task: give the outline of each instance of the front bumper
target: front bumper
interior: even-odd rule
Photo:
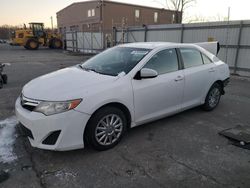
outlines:
[[[17,118],[22,125],[32,133],[32,136],[28,137],[30,142],[33,147],[36,147],[41,149],[63,151],[84,148],[84,141],[83,137],[85,128],[88,121],[90,117],[90,115],[83,113],[78,112],[74,110],[50,116],[45,116],[44,114],[30,111],[23,108],[20,103],[20,98],[18,98],[15,105],[15,109]],[[53,145],[44,144],[44,141],[54,132],[60,132],[56,141]]]

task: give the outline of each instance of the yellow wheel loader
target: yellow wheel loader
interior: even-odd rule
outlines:
[[[26,49],[31,50],[36,50],[40,47],[38,46],[43,46],[48,47],[52,49],[61,49],[63,45],[60,34],[53,32],[45,31],[44,28],[44,24],[42,23],[29,23],[29,28],[26,28],[25,24],[23,29],[19,29],[12,32],[10,45],[17,45],[22,46]]]

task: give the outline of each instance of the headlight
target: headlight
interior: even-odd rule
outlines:
[[[45,115],[49,116],[51,115],[60,113],[65,112],[71,110],[75,108],[80,104],[82,100],[80,99],[75,100],[62,102],[42,102],[36,107],[34,111],[37,112],[43,113]]]

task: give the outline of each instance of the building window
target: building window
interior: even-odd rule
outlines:
[[[88,10],[88,17],[91,17],[91,10]]]
[[[172,23],[176,23],[175,20],[175,14],[173,14],[172,17]]]
[[[92,15],[90,16],[95,16],[95,9],[92,9],[91,13],[92,11]]]
[[[138,19],[140,18],[140,10],[136,9],[138,10],[135,10],[135,18]]]
[[[155,12],[154,15],[154,22],[157,23],[158,21],[158,12]]]
[[[94,17],[95,15],[95,9],[89,9],[88,12],[88,17]]]

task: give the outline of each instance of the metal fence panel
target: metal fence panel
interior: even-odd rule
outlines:
[[[91,49],[92,47],[92,42],[91,33],[87,32],[83,33],[83,35],[84,41],[83,39],[84,43],[84,49]]]
[[[246,45],[250,46],[250,27],[244,27],[242,30],[242,36],[241,43],[239,44],[243,45]]]
[[[209,38],[217,40],[219,40],[221,44],[224,44],[233,45],[237,44],[237,37],[234,37],[238,35],[239,31],[239,29],[237,28],[228,28],[208,29],[204,29],[200,28],[202,29],[191,29],[185,30],[183,40],[184,43],[188,43],[201,42],[208,41]],[[228,35],[227,37],[227,33],[228,31]]]
[[[72,50],[73,48],[73,37],[71,31],[70,33],[66,33],[66,37],[67,41],[66,39],[66,44],[67,48]]]
[[[145,32],[143,31],[131,31],[130,33],[129,31],[127,35],[128,41],[139,42],[144,42],[144,38]]]
[[[155,30],[157,31],[149,31],[147,32],[147,36],[148,42],[158,41],[171,42],[180,42],[181,38],[180,40],[181,31],[179,30],[175,30],[161,31]]]
[[[77,42],[78,46],[76,46],[80,49],[84,49],[84,33],[82,32],[77,32]]]
[[[103,38],[103,33],[93,32],[77,32],[73,31],[71,32],[67,32],[66,35],[66,46],[68,51],[77,52],[78,52],[97,53],[102,50],[104,49]]]
[[[237,66],[238,64],[238,68],[247,69],[249,69],[250,71],[250,54],[249,56],[250,52],[250,49],[241,49],[239,52],[239,57],[238,62]]]
[[[102,33],[91,33],[92,37],[91,35],[93,41],[92,45],[93,44],[92,48],[98,50],[102,50],[104,48],[103,45],[103,37]]]
[[[234,67],[235,63],[236,49],[230,48],[229,48],[227,52],[226,48],[221,48],[221,49],[218,55],[218,58],[225,62],[230,66],[230,67]],[[226,52],[227,54],[227,58],[226,57]],[[227,62],[226,62],[226,58],[227,60]]]
[[[124,40],[125,44],[127,40],[128,42],[127,35],[123,34],[123,32],[117,32],[116,35],[116,40],[115,38],[116,44],[120,44],[123,43]]]

